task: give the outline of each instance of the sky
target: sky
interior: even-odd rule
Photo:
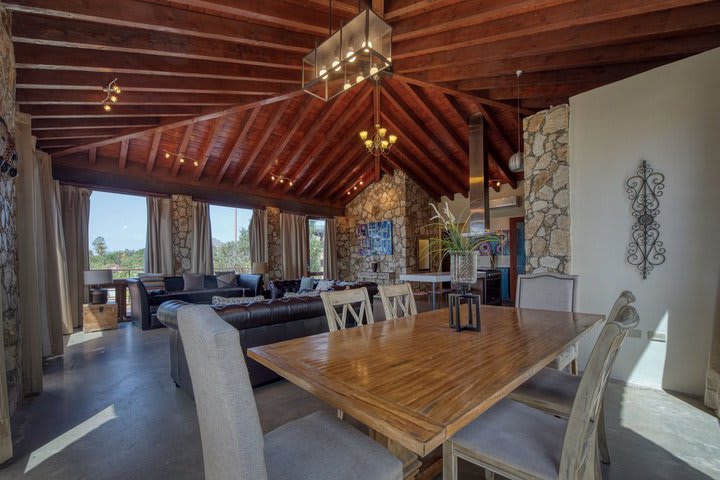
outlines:
[[[109,251],[126,250],[124,249],[136,250],[145,247],[146,238],[147,209],[145,196],[127,195],[93,191],[90,201],[89,241],[92,245],[93,240],[99,236],[104,238]],[[210,210],[212,237],[225,242],[233,240],[234,208],[211,205]],[[237,209],[238,215],[238,228],[248,227],[252,211],[245,209]]]

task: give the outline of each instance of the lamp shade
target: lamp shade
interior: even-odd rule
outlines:
[[[112,271],[108,269],[104,269],[100,270],[92,270],[84,271],[84,285],[96,285],[107,284],[112,283]]]
[[[254,262],[252,265],[251,273],[254,274],[266,274],[268,270],[267,263],[265,262]]]

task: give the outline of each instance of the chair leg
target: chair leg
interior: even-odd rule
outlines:
[[[457,463],[457,457],[454,455],[453,450],[452,442],[448,440],[443,443],[443,480],[458,480]]]
[[[600,460],[605,464],[611,464],[610,458],[609,451],[607,444],[605,426],[604,401],[599,412],[598,427],[598,443]]]
[[[571,361],[571,373],[575,375],[578,375],[578,367],[577,360],[576,358]]]

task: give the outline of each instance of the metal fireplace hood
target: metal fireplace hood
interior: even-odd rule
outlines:
[[[468,231],[471,236],[485,234],[490,228],[489,182],[486,176],[488,172],[487,135],[485,121],[483,115],[476,115],[469,118],[469,192],[468,196],[470,209],[469,226]]]

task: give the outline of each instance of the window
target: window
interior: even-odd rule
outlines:
[[[324,271],[324,249],[325,219],[308,219],[308,230],[309,240],[308,244],[309,248],[309,275],[315,277],[323,277]]]
[[[147,217],[147,205],[145,197],[94,191],[90,199],[89,234],[89,257],[91,269],[112,269],[114,278],[126,278],[135,276],[144,270],[144,257],[146,241]]]
[[[212,235],[213,255],[213,262],[214,270],[218,272],[234,270],[239,273],[249,273],[251,270],[249,236],[249,225],[253,210],[211,205],[209,206]]]

